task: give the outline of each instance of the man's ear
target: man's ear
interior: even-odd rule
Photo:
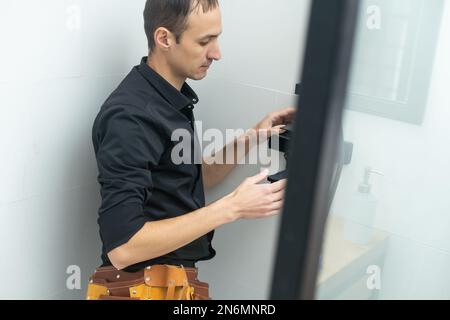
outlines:
[[[173,36],[171,32],[167,29],[163,27],[160,27],[155,31],[154,36],[155,45],[161,49],[161,50],[166,51],[169,49],[172,44],[172,38]]]

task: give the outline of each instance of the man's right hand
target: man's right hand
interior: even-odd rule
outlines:
[[[239,185],[235,191],[220,200],[226,201],[233,213],[233,220],[244,219],[258,219],[276,215],[281,211],[284,201],[284,193],[286,185],[286,180],[281,180],[272,184],[266,183],[262,184],[261,182],[267,179],[268,174],[268,170],[264,170],[260,173],[246,179]]]

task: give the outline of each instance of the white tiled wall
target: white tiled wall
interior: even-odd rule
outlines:
[[[0,57],[0,148],[1,152],[0,187],[0,273],[6,275],[0,289],[0,298],[44,299],[53,298],[75,299],[83,297],[87,279],[100,261],[100,242],[96,223],[99,194],[96,178],[97,170],[91,140],[91,129],[94,118],[102,103],[130,69],[146,54],[146,40],[143,28],[142,13],[145,1],[79,0],[5,0],[0,3],[0,38],[2,42]],[[81,268],[82,290],[66,290],[66,268],[75,264]]]

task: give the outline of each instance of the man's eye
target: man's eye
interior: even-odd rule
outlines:
[[[201,42],[200,45],[205,46],[210,42]]]

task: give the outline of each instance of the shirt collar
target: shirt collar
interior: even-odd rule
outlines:
[[[180,92],[172,85],[160,75],[149,66],[147,64],[147,57],[143,57],[140,64],[138,68],[139,71],[159,93],[175,107],[179,110],[186,108],[188,106],[192,106],[198,102],[199,100],[197,95],[191,87],[185,82],[184,83]]]

